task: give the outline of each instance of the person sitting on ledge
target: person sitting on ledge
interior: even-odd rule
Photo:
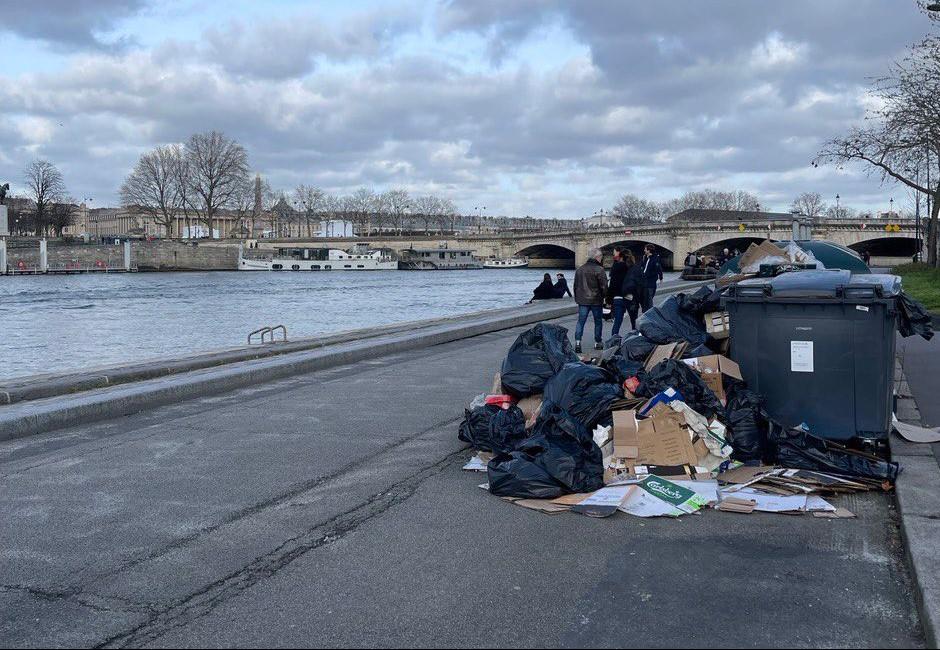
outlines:
[[[554,299],[555,297],[555,289],[551,279],[551,275],[549,273],[545,273],[542,281],[535,289],[533,293],[533,298],[529,301],[531,302],[535,300]]]
[[[564,274],[562,273],[557,273],[557,280],[554,286],[554,297],[559,299],[563,298],[567,295],[569,297],[573,297]]]

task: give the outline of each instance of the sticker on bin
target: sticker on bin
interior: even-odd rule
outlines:
[[[814,372],[813,341],[791,341],[791,372]]]
[[[868,306],[862,305],[856,305],[856,309],[860,311],[869,312],[870,308]]]

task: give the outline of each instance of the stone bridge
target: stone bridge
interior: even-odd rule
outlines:
[[[592,248],[601,248],[608,252],[616,245],[622,245],[639,253],[647,242],[656,246],[667,268],[679,266],[687,253],[716,254],[724,248],[742,251],[751,243],[766,240],[805,239],[810,232],[812,239],[832,241],[860,252],[867,250],[874,257],[889,263],[910,259],[917,247],[914,220],[893,221],[871,220],[822,220],[797,222],[790,220],[739,222],[701,222],[681,224],[663,223],[613,228],[561,231],[514,232],[476,235],[470,234],[401,237],[385,236],[299,240],[259,240],[260,249],[290,246],[332,246],[344,248],[358,242],[368,241],[374,248],[385,248],[398,252],[404,249],[436,247],[443,242],[450,247],[471,248],[478,257],[507,257],[523,255],[529,258],[531,268],[571,268],[584,262]],[[927,235],[921,231],[921,245]]]

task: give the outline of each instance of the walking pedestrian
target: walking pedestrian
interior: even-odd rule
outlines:
[[[610,271],[609,282],[606,294],[613,316],[612,335],[618,335],[623,321],[624,314],[626,310],[626,302],[624,298],[623,291],[624,280],[627,272],[627,267],[623,258],[624,251],[618,247],[613,248],[613,262]]]
[[[626,271],[621,290],[624,300],[624,305],[629,316],[632,330],[636,330],[636,322],[640,305],[640,297],[642,293],[644,285],[644,279],[641,266],[637,262],[632,252],[628,250],[624,254],[623,259],[627,270]]]
[[[640,307],[644,313],[653,307],[653,301],[657,287],[657,282],[663,280],[663,275],[660,258],[652,244],[647,244],[644,248],[644,255],[641,262],[644,281],[640,298]]]
[[[575,349],[578,354],[582,351],[581,341],[585,325],[589,314],[593,316],[594,328],[595,350],[602,350],[603,307],[607,285],[607,276],[602,264],[603,254],[599,247],[590,251],[589,260],[576,270],[574,281],[574,298],[579,307],[578,318],[575,333]]]

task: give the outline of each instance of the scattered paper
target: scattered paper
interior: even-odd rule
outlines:
[[[628,485],[621,485],[602,488],[587,498],[571,508],[571,511],[593,517],[607,517],[613,515],[621,505],[632,487]]]
[[[755,510],[766,512],[787,512],[802,511],[806,509],[807,497],[803,495],[786,496],[766,493],[747,487],[743,487],[731,493],[727,490],[722,490],[722,499],[727,494],[742,499],[755,501]]]
[[[894,428],[901,437],[910,442],[917,443],[933,443],[940,442],[940,428],[926,428],[901,422],[895,418],[893,424]]]
[[[494,456],[491,453],[479,452],[464,465],[462,469],[466,471],[470,471],[487,472],[487,465],[489,461]]]
[[[832,511],[812,512],[813,516],[817,518],[842,519],[856,518],[855,514],[847,509],[842,507],[839,507]]]

